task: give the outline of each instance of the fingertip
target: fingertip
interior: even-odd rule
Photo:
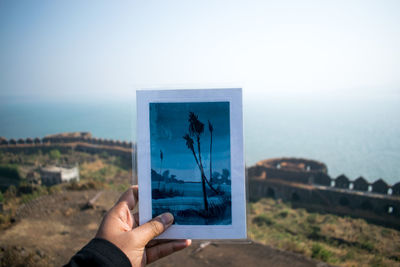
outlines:
[[[164,243],[158,244],[149,248],[147,248],[146,253],[147,259],[147,263],[151,263],[159,259],[186,248],[191,245],[191,240],[189,239],[183,239],[181,240],[174,240]]]
[[[137,202],[138,200],[138,186],[136,185],[132,185],[130,189],[131,189],[134,196],[135,201]]]
[[[134,193],[134,194],[138,192],[138,186],[136,185],[131,186],[130,188]]]
[[[190,246],[192,242],[193,241],[189,239],[186,239],[182,240],[178,240],[174,242],[175,244],[175,250],[180,250]]]
[[[160,218],[165,226],[167,227],[171,225],[173,223],[174,219],[174,218],[173,214],[172,214],[168,212],[162,214],[161,213]]]

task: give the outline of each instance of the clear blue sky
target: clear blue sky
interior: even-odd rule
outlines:
[[[133,96],[133,89],[143,87],[186,85],[217,85],[236,84],[245,86],[245,95],[250,99],[266,92],[319,92],[332,91],[379,92],[383,90],[400,93],[400,1],[253,1],[150,1],[27,1],[1,0],[0,8],[0,102],[14,100],[63,100],[86,99],[92,96],[102,99],[115,100],[126,99]]]

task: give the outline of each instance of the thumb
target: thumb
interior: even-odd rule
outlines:
[[[150,241],[164,232],[173,222],[174,218],[172,214],[170,213],[164,213],[154,218],[148,222],[138,227],[133,230],[135,237],[141,245],[145,246]]]

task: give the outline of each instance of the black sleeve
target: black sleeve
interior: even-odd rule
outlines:
[[[100,266],[105,267],[112,266],[131,267],[131,264],[127,256],[116,246],[112,243],[104,239],[98,238],[94,238],[84,247],[72,257],[69,263],[64,266],[69,267],[92,266]]]

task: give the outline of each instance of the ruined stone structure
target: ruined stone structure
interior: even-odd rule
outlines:
[[[75,181],[79,181],[79,169],[78,167],[66,168],[55,166],[46,166],[48,167],[41,168],[40,173],[41,178],[41,182],[43,185],[50,186],[66,182]]]
[[[126,159],[131,159],[133,146],[131,142],[124,142],[106,139],[108,140],[93,138],[90,132],[73,132],[71,133],[63,133],[45,136],[43,139],[37,137],[33,139],[31,138],[23,139],[21,138],[17,140],[13,139],[8,140],[2,136],[0,139],[0,150],[12,152],[17,152],[32,153],[38,150],[49,151],[53,149],[57,149],[63,152],[73,149],[84,152],[93,153],[100,153],[105,152],[110,155],[114,155],[122,157]]]
[[[336,178],[331,178],[327,173],[327,169],[326,165],[320,162],[311,160],[292,158],[279,158],[261,161],[254,166],[248,168],[249,186],[249,198],[254,201],[260,198],[265,197],[279,198],[285,201],[290,201],[296,207],[303,207],[313,211],[326,212],[363,218],[373,222],[400,229],[400,182],[390,187],[384,180],[380,179],[370,184],[362,176],[352,181],[344,175],[341,175]]]
[[[75,142],[86,141],[92,138],[92,137],[91,133],[87,132],[73,132],[71,133],[64,133],[56,134],[45,136],[42,140],[43,143],[70,143]]]

